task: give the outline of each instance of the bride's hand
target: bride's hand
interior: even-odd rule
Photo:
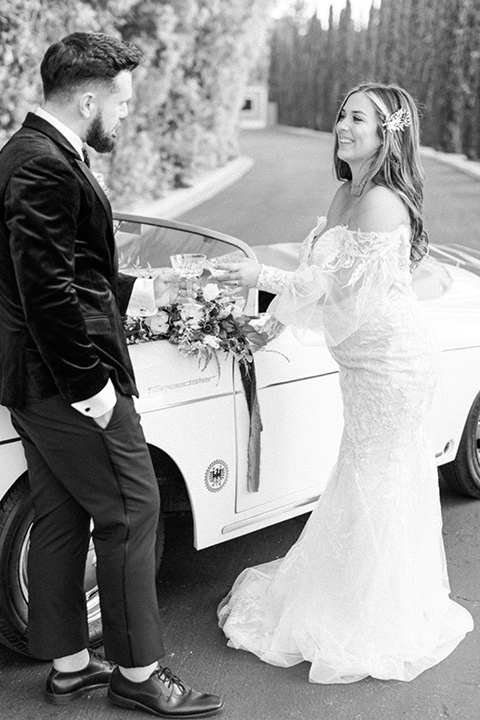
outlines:
[[[246,258],[236,262],[218,264],[215,273],[215,280],[222,282],[227,286],[249,288],[255,287],[261,270],[261,265],[257,262],[249,258]]]

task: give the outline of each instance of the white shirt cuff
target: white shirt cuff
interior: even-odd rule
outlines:
[[[140,278],[135,279],[126,314],[129,316],[150,316],[155,314],[157,310],[154,289],[154,278]]]
[[[83,414],[83,415],[95,418],[105,414],[111,410],[116,405],[116,395],[114,386],[110,378],[104,387],[101,391],[90,398],[80,401],[71,404],[73,408]]]

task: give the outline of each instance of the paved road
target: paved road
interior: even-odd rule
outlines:
[[[304,663],[287,670],[263,664],[253,656],[227,648],[223,635],[216,625],[214,611],[219,600],[225,595],[234,579],[244,567],[283,556],[300,533],[306,518],[302,516],[292,520],[200,552],[193,550],[190,523],[186,517],[169,522],[165,557],[159,579],[159,599],[166,625],[167,663],[196,687],[225,692],[227,704],[221,720],[444,720],[478,720],[480,716],[480,683],[479,630],[472,632],[450,657],[410,683],[385,682],[369,679],[350,685],[321,686],[308,684],[308,665]],[[64,708],[49,706],[42,701],[43,682],[48,666],[22,657],[5,649],[0,649],[0,719],[5,720],[120,720],[136,720],[148,716],[116,708],[98,691]],[[478,533],[480,502],[456,497],[445,490],[442,494],[445,539],[453,597],[469,609],[480,628],[480,546]]]
[[[246,566],[282,557],[298,536],[306,520],[304,516],[200,552],[193,550],[190,522],[185,516],[168,521],[166,552],[158,582],[159,598],[166,625],[167,661],[175,671],[198,688],[225,692],[227,703],[222,720],[480,720],[480,631],[476,628],[448,659],[410,683],[369,681],[343,686],[320,686],[307,683],[308,667],[305,663],[287,670],[265,665],[249,654],[228,649],[215,621],[214,609],[238,573]],[[244,151],[257,159],[256,167],[237,184],[181,218],[239,236],[253,244],[300,240],[309,230],[316,214],[325,211],[335,186],[330,169],[328,135],[316,139],[277,132],[247,132],[243,138]],[[94,720],[125,720],[147,716],[111,706],[99,691],[64,708],[45,705],[42,698],[43,681],[49,665],[33,661],[0,647],[0,720]],[[479,532],[480,502],[458,497],[443,489],[444,534],[453,596],[471,611],[480,629],[480,547]],[[478,243],[480,213],[478,200],[479,182],[429,159],[426,163],[428,175],[427,209],[432,239],[436,242],[469,241]]]
[[[255,159],[255,165],[242,179],[213,198],[178,218],[183,221],[216,229],[239,237],[251,245],[301,241],[315,223],[316,215],[325,214],[338,183],[334,178],[332,168],[332,136],[326,133],[300,135],[277,128],[277,130],[243,132],[241,151]],[[480,250],[480,181],[426,155],[423,160],[426,172],[425,201],[425,222],[432,243],[446,245],[456,242]]]

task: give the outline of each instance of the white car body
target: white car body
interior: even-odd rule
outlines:
[[[255,355],[259,402],[263,425],[261,437],[261,468],[258,493],[247,490],[247,449],[249,417],[238,367],[229,355],[219,355],[220,374],[212,361],[203,371],[195,358],[182,356],[176,347],[165,341],[151,342],[130,346],[131,355],[140,392],[137,403],[148,444],[170,457],[185,483],[193,516],[195,548],[202,549],[312,510],[325,485],[337,455],[343,424],[337,367],[326,347],[301,345],[288,329]],[[480,277],[460,268],[450,267],[451,285],[436,292],[437,277],[425,278],[422,291],[429,299],[422,301],[435,325],[441,349],[441,387],[434,427],[436,457],[439,465],[454,461],[470,408],[480,390]],[[200,252],[213,242],[227,245],[223,251],[215,250],[216,255],[234,250],[255,258],[254,249],[231,237],[177,223],[118,215],[121,219],[119,247],[122,253],[128,228],[141,239],[135,228],[161,228],[189,240],[174,251]],[[10,422],[8,410],[0,407],[0,498],[4,498],[27,468],[22,447]],[[257,249],[262,262],[283,264],[291,267],[296,249],[292,245]],[[251,291],[247,308],[256,313],[257,292]]]

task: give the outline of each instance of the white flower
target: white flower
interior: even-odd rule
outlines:
[[[235,302],[231,302],[223,306],[222,310],[219,314],[219,319],[224,319],[230,316],[230,314],[234,318],[238,318],[243,314],[241,309]]]
[[[183,306],[180,312],[181,317],[184,322],[193,328],[198,328],[200,325],[200,321],[203,321],[204,315],[203,306],[196,303],[190,303]]]
[[[104,180],[104,177],[103,173],[92,171],[92,173],[96,180],[99,185],[107,197],[109,197],[109,190]]]
[[[220,348],[220,344],[219,340],[215,337],[211,335],[205,335],[203,339],[203,344],[211,347],[215,349],[219,349]]]
[[[206,301],[211,301],[216,299],[220,295],[220,290],[217,284],[213,283],[209,283],[204,286],[203,291],[203,296]]]
[[[144,319],[145,324],[149,326],[151,331],[155,334],[165,334],[168,332],[169,324],[168,325],[169,316],[167,312],[159,310],[155,315],[148,317]]]
[[[242,316],[243,312],[241,307],[239,307],[236,303],[232,305],[231,312],[231,313],[234,318],[238,318]]]

